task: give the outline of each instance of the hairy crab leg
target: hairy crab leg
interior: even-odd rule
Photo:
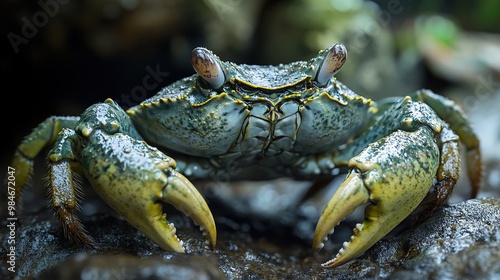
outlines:
[[[78,138],[73,129],[64,129],[60,132],[53,148],[49,153],[48,157],[49,163],[49,171],[47,176],[52,205],[60,220],[64,230],[65,237],[73,241],[78,242],[89,248],[98,248],[97,243],[87,232],[74,212],[75,209],[79,210],[79,206],[78,202],[80,191],[80,179],[79,175],[71,170],[76,166],[75,157],[73,151],[75,146],[75,142]]]
[[[350,170],[346,179],[327,204],[318,222],[313,240],[313,248],[317,250],[322,249],[324,241],[331,230],[359,206],[367,203],[371,203],[366,207],[364,221],[356,226],[354,233],[349,242],[345,242],[335,258],[323,264],[324,267],[335,267],[345,263],[357,257],[386,235],[414,211],[427,194],[432,184],[438,167],[439,157],[438,147],[434,140],[434,133],[429,127],[423,126],[416,131],[410,132],[399,130],[380,140],[371,144],[358,155],[350,160],[349,165]]]
[[[58,117],[54,116],[46,119],[35,128],[30,134],[26,136],[18,147],[14,155],[11,165],[16,171],[16,177],[15,182],[16,190],[16,194],[15,198],[18,212],[22,212],[22,193],[25,187],[29,185],[33,172],[33,161],[42,149],[54,142],[57,138],[60,131],[64,128],[73,128],[79,119],[79,117]]]
[[[183,175],[174,170],[176,165],[175,161],[162,153],[157,149],[150,146],[143,141],[134,139],[127,135],[119,133],[109,135],[97,129],[88,138],[90,142],[82,151],[82,164],[87,178],[98,194],[116,211],[130,223],[165,250],[184,252],[183,244],[176,235],[176,230],[173,224],[168,222],[160,201],[170,203],[192,219],[201,229],[213,248],[216,243],[216,229],[214,219],[208,206],[200,193]]]

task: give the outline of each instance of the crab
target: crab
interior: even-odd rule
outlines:
[[[18,199],[24,187],[29,184],[36,156],[46,147],[50,148],[48,155],[48,185],[53,209],[61,221],[66,237],[87,246],[96,246],[97,242],[85,230],[77,216],[79,176],[83,175],[101,198],[130,223],[165,251],[185,252],[183,243],[176,235],[175,226],[167,221],[161,202],[170,203],[192,219],[201,229],[212,247],[216,245],[217,233],[213,216],[202,194],[191,182],[208,179],[236,165],[243,171],[231,179],[256,176],[269,179],[285,177],[313,182],[333,178],[340,166],[346,169],[346,178],[326,205],[318,221],[312,241],[313,250],[320,250],[336,225],[358,208],[366,205],[364,221],[356,225],[350,240],[345,242],[334,258],[322,264],[326,267],[337,267],[358,257],[418,209],[421,216],[428,216],[436,208],[447,203],[460,174],[461,144],[465,149],[472,197],[476,196],[481,182],[481,157],[478,140],[463,111],[453,101],[425,89],[406,96],[383,99],[377,102],[356,94],[335,77],[348,57],[344,44],[336,43],[309,60],[277,65],[241,65],[223,61],[208,49],[199,47],[192,50],[191,62],[196,74],[173,83],[138,105],[125,110],[111,99],[90,106],[79,116],[49,117],[24,138],[14,155],[12,166],[17,170],[16,195]]]

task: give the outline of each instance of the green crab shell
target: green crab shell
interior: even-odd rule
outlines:
[[[161,90],[157,95],[128,110],[136,128],[148,142],[187,155],[201,157],[228,156],[233,159],[247,158],[250,162],[257,159],[279,156],[278,162],[288,162],[304,155],[331,151],[348,140],[353,135],[357,134],[370,118],[372,101],[357,95],[335,79],[334,74],[341,66],[345,58],[345,50],[332,46],[336,51],[320,51],[318,56],[306,62],[301,61],[277,65],[248,65],[222,61],[215,55],[206,49],[195,49],[193,59],[193,65],[196,71],[200,73],[174,83]],[[323,87],[314,79],[321,67],[326,67],[321,73],[321,79],[330,78]],[[324,61],[334,62],[325,65]],[[224,84],[219,80],[223,76]],[[211,89],[211,85],[219,88]]]
[[[165,88],[154,97],[128,110],[130,116],[135,126],[148,141],[162,147],[189,155],[207,157],[223,154],[229,150],[233,142],[238,138],[244,121],[249,113],[244,103],[229,97],[225,92],[208,98],[192,88],[196,77],[192,76],[175,83]]]
[[[327,152],[346,142],[354,134],[366,125],[367,116],[370,112],[371,101],[355,94],[337,80],[329,86],[321,89],[315,88],[299,93],[293,94],[293,98],[285,96],[279,96],[274,99],[265,94],[260,93],[250,97],[240,97],[240,93],[228,90],[207,97],[195,85],[196,77],[192,76],[165,88],[156,96],[128,110],[135,126],[147,141],[176,152],[199,157],[211,157],[233,153],[236,157],[253,156],[260,154],[267,157],[287,152],[298,155]],[[272,117],[270,112],[274,112]]]

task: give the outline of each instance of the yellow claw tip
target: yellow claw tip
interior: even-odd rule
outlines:
[[[174,206],[186,215],[191,218],[196,225],[200,226],[200,229],[212,248],[215,248],[217,235],[214,219],[208,206],[204,199],[197,189],[192,185],[190,181],[181,174],[174,170],[172,170],[168,177],[168,183],[163,191],[162,200]]]
[[[322,246],[323,240],[331,233],[334,228],[338,224],[355,210],[359,206],[369,202],[370,194],[364,185],[363,180],[359,173],[353,171],[345,180],[343,183],[335,193],[325,207],[318,221],[313,239],[313,248],[319,250]]]

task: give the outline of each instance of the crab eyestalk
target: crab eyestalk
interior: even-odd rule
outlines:
[[[176,164],[174,160],[142,141],[136,140],[126,135],[120,133],[109,135],[97,129],[89,137],[90,143],[86,145],[82,152],[82,162],[87,177],[99,196],[130,223],[165,250],[180,252],[185,252],[183,243],[176,235],[176,229],[173,224],[168,222],[166,215],[162,210],[161,201],[170,203],[192,219],[201,229],[213,248],[216,243],[216,231],[214,219],[208,206],[200,193],[184,176],[174,170]]]
[[[215,55],[209,50],[204,48],[198,47],[193,50],[192,53],[191,62],[194,69],[198,74],[202,78],[210,85],[212,89],[218,89],[224,84],[225,80],[225,76],[223,71]]]
[[[347,58],[347,50],[343,44],[337,43],[330,47],[327,51],[327,53],[318,69],[315,79],[318,83],[322,85],[326,85],[331,78],[339,71],[345,62]]]
[[[318,222],[313,239],[313,250],[320,250],[329,233],[333,232],[333,228],[354,211],[356,207],[369,203],[365,210],[364,221],[353,229],[353,234],[349,242],[343,242],[343,247],[333,259],[321,265],[325,267],[335,267],[343,264],[359,256],[386,235],[414,211],[428,193],[432,185],[439,163],[439,154],[433,133],[428,127],[421,126],[416,132],[409,132],[399,130],[367,147],[357,156],[351,159],[349,163],[350,172],[345,180],[327,204]]]

